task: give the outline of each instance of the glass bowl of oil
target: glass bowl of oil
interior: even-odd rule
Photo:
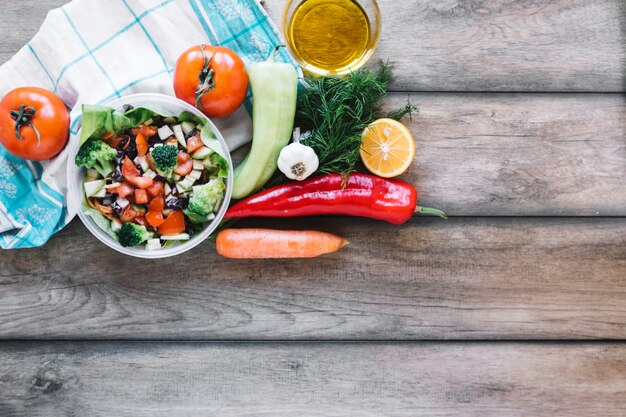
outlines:
[[[304,71],[319,76],[344,75],[361,67],[370,59],[377,45],[381,28],[381,14],[376,0],[288,0],[284,11],[282,28],[290,51],[298,61]]]

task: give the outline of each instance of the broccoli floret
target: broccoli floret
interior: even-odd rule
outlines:
[[[161,176],[166,177],[170,177],[177,165],[177,160],[178,150],[177,146],[171,145],[165,145],[156,147],[151,151],[150,155],[153,162],[155,166],[157,173]]]
[[[141,226],[133,223],[125,223],[120,230],[118,236],[120,244],[125,247],[134,247],[139,245],[147,241],[152,237],[152,233],[148,232],[145,226]]]
[[[225,184],[220,178],[210,180],[207,184],[205,184],[193,187],[191,196],[189,200],[189,204],[185,212],[189,219],[194,223],[202,223],[208,221],[209,214],[212,214],[216,207],[222,199],[225,191]]]
[[[81,147],[77,154],[75,161],[77,165],[88,169],[92,168],[97,170],[103,177],[107,177],[114,169],[114,164],[113,162],[117,155],[117,151],[99,139],[90,139]]]

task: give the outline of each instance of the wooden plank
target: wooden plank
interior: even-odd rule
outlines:
[[[626,346],[622,344],[458,344],[454,343],[374,344],[242,344],[10,343],[0,345],[0,413],[6,417],[23,416],[113,415],[138,417],[215,416],[324,416],[328,417],[381,416],[547,417],[623,417],[626,413]]]
[[[7,61],[33,37],[37,32],[47,14],[50,10],[61,6],[69,2],[67,0],[22,0],[18,1],[4,1],[2,7],[2,19],[0,19],[0,63]]]
[[[397,64],[397,79],[393,87],[397,91],[624,91],[626,87],[626,3],[622,0],[550,0],[532,1],[506,0],[492,1],[470,0],[466,1],[412,0],[407,1],[379,0],[383,18],[383,29],[379,47],[374,58],[390,59]],[[283,2],[267,1],[266,6],[275,22],[281,22]]]
[[[263,221],[256,224],[272,227],[327,230],[346,237],[352,243],[339,253],[313,260],[232,261],[218,257],[209,242],[177,258],[149,262],[121,256],[96,241],[77,221],[51,240],[45,248],[26,251],[5,251],[0,262],[0,339],[33,339],[300,340],[509,339],[555,339],[626,338],[626,219],[469,218],[444,220],[420,218],[400,227],[367,220],[320,218],[285,221]]]
[[[622,95],[592,94],[431,94],[410,95],[411,101],[420,105],[422,113],[409,124],[417,143],[415,162],[404,177],[420,190],[423,205],[441,207],[451,215],[522,216],[584,215],[625,216],[626,210],[626,97]],[[388,107],[399,107],[407,101],[407,94],[393,94],[388,100]]]
[[[379,0],[384,22],[383,34],[375,58],[392,59],[397,65],[397,80],[392,88],[400,91],[624,91],[626,87],[626,42],[626,6],[622,0],[544,0],[531,2],[508,0],[488,2],[474,0],[461,2],[453,1],[412,0],[402,3],[402,8],[393,0]],[[48,10],[63,5],[67,0],[25,0],[18,2],[9,2],[4,6],[0,32],[3,36],[0,46],[0,62],[4,62],[34,35]],[[274,21],[280,26],[283,2],[267,1],[266,7]]]

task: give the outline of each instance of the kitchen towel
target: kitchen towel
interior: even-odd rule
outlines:
[[[226,46],[234,50],[246,64],[266,60],[274,48],[281,43],[279,33],[260,4],[253,0],[75,0],[61,8],[50,12],[37,35],[8,62],[0,68],[0,96],[19,86],[36,86],[45,88],[57,93],[70,109],[72,115],[70,142],[77,140],[82,103],[102,104],[112,99],[140,92],[151,92],[173,95],[172,76],[177,58],[189,47],[203,43]],[[67,148],[55,159],[43,163],[26,161],[13,156],[0,146],[0,246],[5,249],[36,247],[45,244],[52,235],[63,228],[75,215],[73,207],[67,208],[66,182]],[[250,96],[244,106],[230,118],[215,121],[232,150],[251,139],[250,102]],[[277,57],[279,61],[296,64],[286,50],[281,49]]]

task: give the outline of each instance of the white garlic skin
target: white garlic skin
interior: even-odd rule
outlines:
[[[314,173],[319,168],[319,159],[315,152],[311,147],[298,143],[292,143],[281,150],[278,161],[278,167],[282,173],[286,175],[290,179],[300,181],[304,180]]]

